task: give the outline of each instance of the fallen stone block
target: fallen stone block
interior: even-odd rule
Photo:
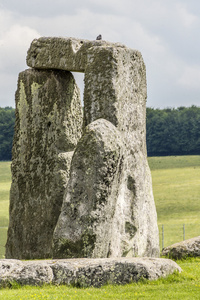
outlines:
[[[24,261],[24,262],[17,260],[0,260],[0,286],[3,287],[12,285],[14,282],[19,284],[20,285],[39,285],[48,284],[52,283],[53,277],[53,272],[51,268],[45,262],[41,261]],[[6,268],[6,273],[5,271]]]
[[[180,259],[189,257],[193,257],[200,256],[200,236],[194,238],[192,238],[169,246],[163,249],[162,254],[163,255],[173,259]]]
[[[2,260],[0,260],[0,287],[11,286],[15,282],[21,285],[41,285],[45,284],[66,285],[71,285],[79,287],[100,287],[106,284],[124,284],[134,282],[136,282],[141,279],[155,280],[162,277],[166,277],[176,271],[181,273],[181,268],[173,261],[168,259],[152,258],[115,258],[111,259],[69,259],[57,260],[35,261]]]

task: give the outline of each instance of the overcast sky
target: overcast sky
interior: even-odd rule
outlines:
[[[14,97],[17,84],[18,73],[26,69],[26,54],[32,40],[41,36],[52,36],[75,37],[83,39],[95,39],[100,32],[106,41],[120,42],[131,48],[139,50],[142,54],[147,68],[147,83],[148,95],[147,106],[157,108],[187,106],[196,105],[200,107],[200,0],[194,0],[30,0],[0,0],[0,107],[10,106],[15,107]],[[78,76],[78,84],[83,92],[82,76]]]

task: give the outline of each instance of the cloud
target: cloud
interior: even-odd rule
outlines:
[[[186,65],[183,69],[182,74],[181,74],[179,79],[178,80],[178,84],[182,87],[180,88],[194,89],[199,91],[200,94],[200,65],[196,65],[194,66],[190,65]]]
[[[18,73],[26,68],[26,54],[32,40],[40,36],[69,36],[88,39],[95,39],[100,32],[105,40],[124,43],[131,48],[138,49],[142,53],[147,69],[148,95],[148,105],[165,106],[168,98],[169,105],[173,106],[175,101],[183,101],[190,105],[189,95],[193,95],[196,100],[199,95],[198,87],[200,59],[200,42],[197,38],[200,28],[200,20],[197,13],[200,8],[200,3],[195,0],[138,0],[76,0],[72,1],[60,0],[45,0],[41,1],[37,0],[27,2],[26,0],[1,0],[0,7],[0,79],[6,78],[10,84],[9,93],[7,84],[1,84],[0,106],[3,100],[12,91],[13,97],[16,86],[13,78],[17,77]],[[80,76],[76,76],[82,90],[83,83]]]
[[[1,0],[2,2],[0,5],[1,9],[7,10],[17,15],[22,17],[25,16],[32,17],[36,16],[40,18],[47,18],[51,17],[65,13],[70,15],[75,13],[78,7],[84,7],[84,4],[88,5],[86,0],[75,0],[71,1],[61,0],[36,0],[32,1],[22,0]]]
[[[24,63],[26,59],[26,53],[29,46],[32,40],[39,37],[39,35],[37,31],[26,26],[21,26],[17,24],[13,25],[6,31],[0,36],[0,55],[1,59],[0,64],[0,72],[10,73],[12,72],[14,68],[16,68],[20,69],[23,64],[24,66]]]
[[[191,13],[187,8],[186,4],[178,2],[176,5],[177,14],[181,23],[183,27],[188,28],[193,28],[191,27],[195,26],[198,21],[198,17],[194,14]]]
[[[26,54],[32,40],[35,38],[39,37],[39,33],[34,29],[27,26],[23,26],[16,23],[15,16],[14,14],[6,10],[0,10],[0,29],[1,27],[0,36],[0,92],[1,90],[0,99],[0,106],[14,106],[15,89],[16,91],[18,73],[23,70],[27,68],[26,63]]]
[[[17,82],[18,74],[17,72],[12,74],[7,74],[3,72],[0,72],[0,92],[1,90],[0,99],[0,107],[2,107],[9,106],[14,107],[15,99],[15,92],[17,88]]]

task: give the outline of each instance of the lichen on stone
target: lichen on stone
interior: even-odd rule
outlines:
[[[12,183],[10,197],[10,222],[8,232],[8,238],[6,246],[6,257],[25,258],[47,258],[52,256],[52,244],[53,232],[57,222],[61,209],[65,189],[67,185],[71,160],[74,149],[82,133],[82,110],[80,98],[73,76],[70,72],[58,71],[45,71],[30,69],[19,74],[18,89],[16,93],[16,118],[15,133],[13,145],[12,170]],[[75,106],[76,113],[70,113]]]

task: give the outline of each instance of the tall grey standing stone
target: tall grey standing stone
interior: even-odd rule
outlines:
[[[113,232],[112,228],[113,218],[116,208],[118,192],[118,186],[121,180],[119,171],[123,160],[122,155],[123,147],[120,133],[112,123],[103,119],[98,119],[86,127],[85,133],[79,142],[75,151],[72,161],[70,176],[65,199],[60,217],[54,233],[54,247],[53,256],[57,258],[76,257],[105,257],[109,256],[110,246]]]
[[[117,187],[118,192],[115,209],[115,213],[112,217],[112,238],[110,241],[110,248],[108,256],[159,256],[159,237],[157,223],[157,215],[152,190],[152,184],[150,171],[147,160],[146,147],[146,99],[147,95],[146,86],[146,69],[140,52],[124,47],[99,47],[95,46],[88,50],[88,59],[85,71],[85,88],[84,92],[85,114],[84,119],[85,125],[91,124],[96,120],[100,118],[108,120],[120,131],[123,144],[123,163],[119,171],[121,180]],[[109,211],[107,211],[107,218],[109,218]]]
[[[33,258],[47,258],[52,256],[52,238],[54,229],[60,213],[63,199],[63,194],[67,184],[72,154],[82,133],[82,110],[79,90],[71,73],[66,71],[38,70],[29,69],[19,74],[18,87],[16,94],[16,115],[15,132],[13,146],[12,169],[12,183],[10,195],[10,219],[6,249],[6,258],[13,258],[26,259]]]

